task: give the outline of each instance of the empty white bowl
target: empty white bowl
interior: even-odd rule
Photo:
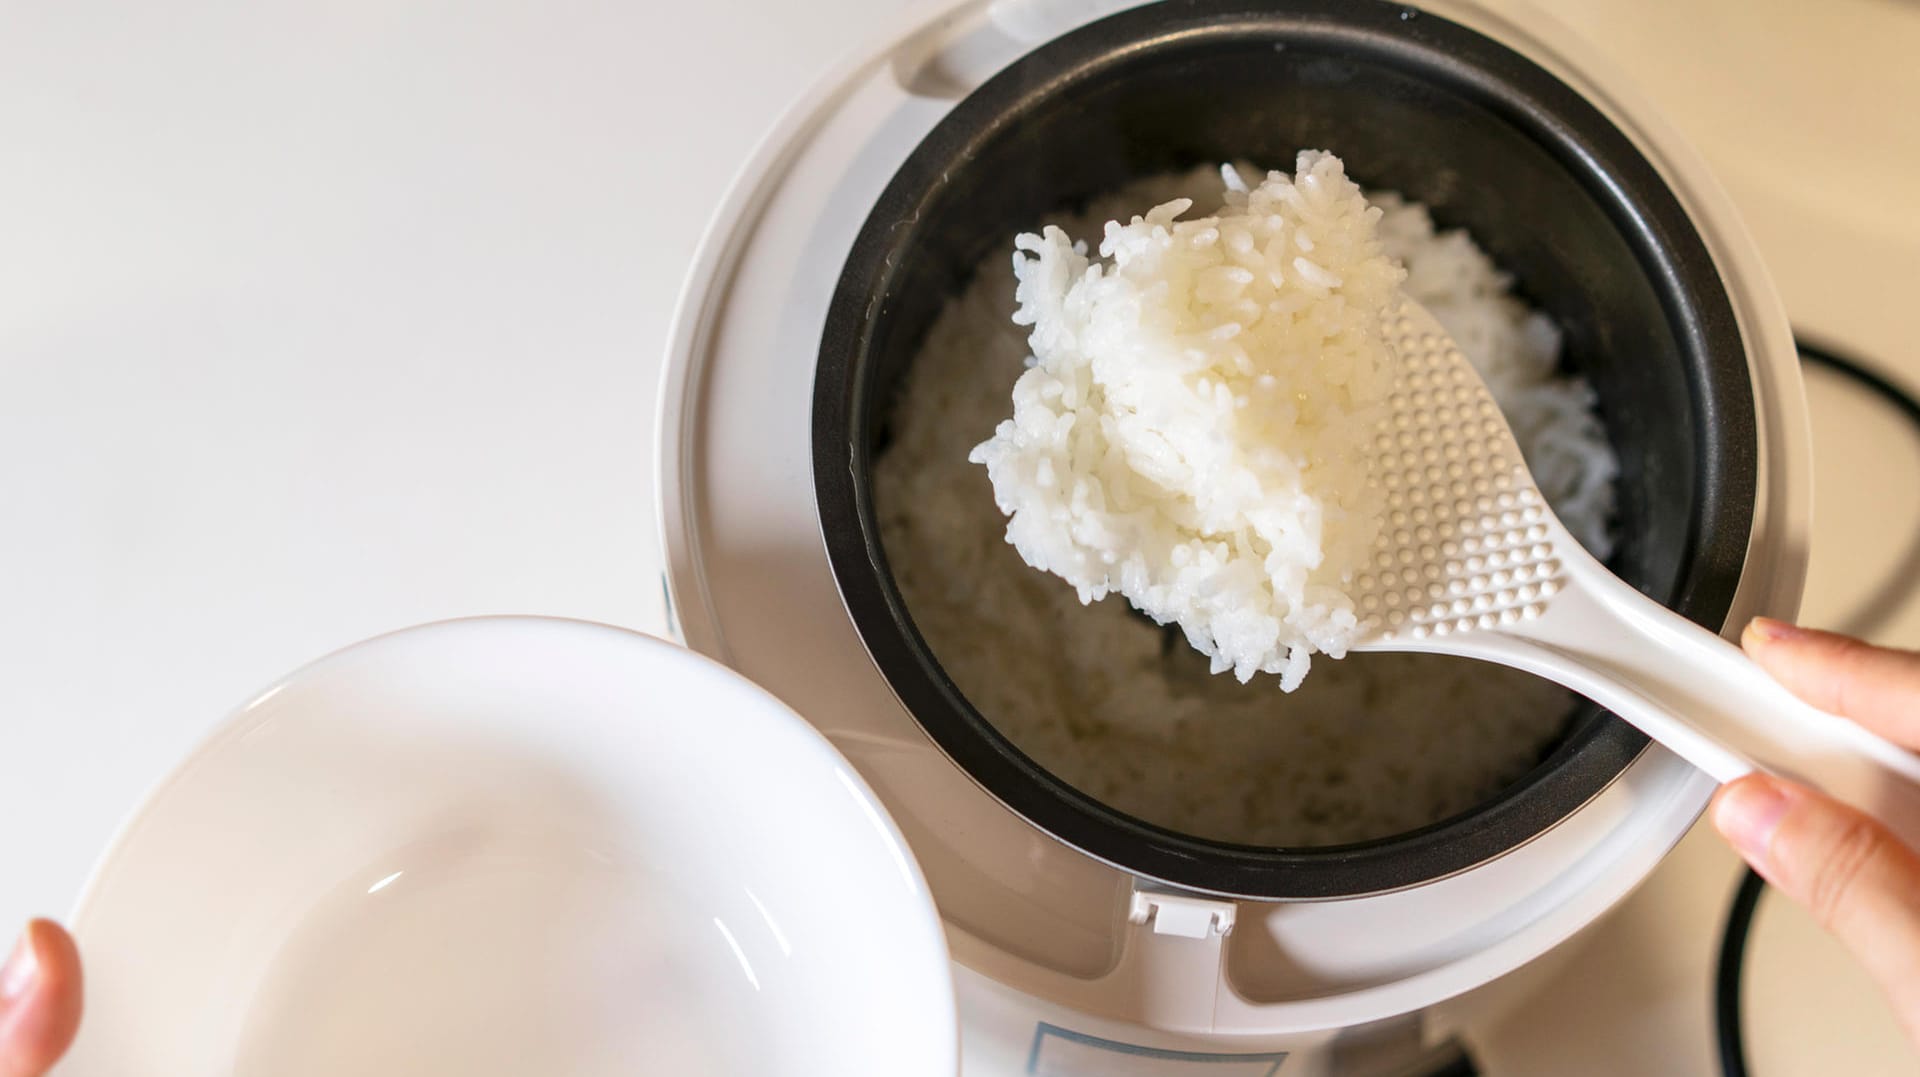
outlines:
[[[80,1038],[63,1076],[427,1075],[940,1075],[956,1073],[957,1035],[947,950],[926,888],[899,834],[846,761],[795,713],[729,670],[668,643],[606,627],[548,619],[495,618],[430,625],[364,642],[299,671],[236,714],[152,796],[101,863],[75,917],[90,990]]]

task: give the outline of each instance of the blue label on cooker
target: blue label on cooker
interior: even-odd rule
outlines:
[[[1288,1053],[1213,1053],[1150,1047],[1109,1040],[1042,1022],[1038,1024],[1026,1072],[1035,1077],[1274,1077],[1279,1071]]]

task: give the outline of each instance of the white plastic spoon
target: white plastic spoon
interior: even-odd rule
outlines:
[[[1368,569],[1358,576],[1353,594],[1364,628],[1356,650],[1433,652],[1488,660],[1546,677],[1601,704],[1722,782],[1761,768],[1812,785],[1879,818],[1909,843],[1920,847],[1920,758],[1844,719],[1823,712],[1793,697],[1728,642],[1635,591],[1584,550],[1548,508],[1488,387],[1431,315],[1409,301],[1386,327],[1403,366],[1376,444],[1373,473],[1388,493],[1388,517]]]

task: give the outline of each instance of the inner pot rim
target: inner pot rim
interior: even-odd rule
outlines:
[[[1068,785],[1028,758],[969,704],[920,635],[892,579],[872,508],[868,384],[863,360],[896,259],[912,247],[913,223],[942,176],[1041,102],[1144,55],[1253,40],[1336,46],[1422,76],[1486,103],[1549,152],[1605,210],[1647,274],[1691,367],[1704,371],[1691,385],[1703,429],[1699,451],[1704,490],[1671,606],[1698,622],[1718,629],[1731,606],[1752,526],[1757,447],[1746,350],[1726,292],[1700,234],[1658,172],[1602,112],[1531,60],[1461,25],[1377,0],[1307,0],[1259,6],[1228,0],[1177,0],[1122,13],[1064,35],[1024,55],[954,107],[923,139],[882,192],[853,246],[830,305],[816,370],[812,432],[817,509],[835,581],[866,650],[904,707],[947,757],[998,802],[1043,832],[1115,868],[1185,889],[1255,900],[1314,900],[1389,892],[1448,877],[1502,855],[1542,834],[1605,789],[1650,743],[1640,731],[1587,705],[1571,719],[1576,730],[1526,775],[1480,806],[1411,831],[1350,845],[1284,849],[1199,839],[1119,812]]]

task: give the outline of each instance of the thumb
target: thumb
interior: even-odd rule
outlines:
[[[1887,996],[1910,1039],[1920,1044],[1920,857],[1868,816],[1813,791],[1773,776],[1755,773],[1731,782],[1718,793],[1713,808],[1713,824],[1757,871],[1786,896],[1807,908],[1818,922],[1852,953]]]
[[[76,1033],[81,1011],[81,971],[77,949],[70,935],[49,920],[31,921],[8,960],[0,968],[0,1077],[42,1077],[66,1050]]]

